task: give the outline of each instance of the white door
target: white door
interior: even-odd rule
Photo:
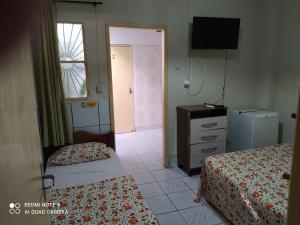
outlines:
[[[133,84],[133,77],[132,54],[132,50],[130,46],[117,46],[111,45],[111,55],[112,77],[113,99],[114,111],[114,115],[115,133],[124,133],[131,132],[135,130],[134,123],[134,107]]]

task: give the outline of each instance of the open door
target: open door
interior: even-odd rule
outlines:
[[[133,80],[132,53],[132,50],[130,46],[123,46],[111,45],[111,57],[112,79],[113,96],[114,110],[115,133],[126,133],[131,132],[135,130],[134,121],[134,111]]]
[[[40,164],[42,160],[40,140],[37,114],[36,99],[34,85],[33,69],[31,58],[30,43],[27,38],[25,40],[16,45],[1,63],[0,80],[0,100],[1,104],[0,111],[0,135],[0,176],[1,180],[0,191],[0,204],[1,220],[0,224],[20,225],[24,224],[37,225],[45,225],[50,224],[50,220],[49,215],[32,213],[26,214],[25,210],[31,211],[32,210],[36,211],[44,208],[37,207],[33,208],[28,208],[24,207],[24,203],[40,204],[45,201],[43,197],[41,170]]]

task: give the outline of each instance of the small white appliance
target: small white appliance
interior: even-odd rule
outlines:
[[[234,151],[241,150],[245,150],[257,147],[262,147],[278,143],[278,134],[279,120],[279,116],[278,112],[271,112],[263,110],[257,109],[249,109],[245,110],[239,110],[231,112],[231,128],[230,126],[231,134],[231,150]]]

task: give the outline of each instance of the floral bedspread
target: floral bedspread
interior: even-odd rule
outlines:
[[[124,176],[91,184],[68,187],[63,189],[56,189],[50,190],[47,194],[48,198],[46,199],[51,203],[58,203],[60,204],[59,208],[53,208],[67,211],[67,214],[63,213],[64,214],[51,215],[51,223],[59,225],[72,224],[91,224],[95,225],[106,224],[140,224],[147,225],[158,224],[157,220],[149,209],[134,180],[132,176]]]
[[[283,174],[287,173],[290,174],[293,149],[293,146],[289,144],[283,144],[253,149],[246,151],[230,153],[212,156],[207,158],[202,171],[202,177],[197,196],[199,201],[203,196],[225,215],[230,221],[236,225],[270,225],[277,224],[284,225],[287,221],[287,209],[288,201],[289,181],[283,178]]]

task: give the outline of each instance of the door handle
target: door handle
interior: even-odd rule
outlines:
[[[217,135],[213,135],[211,136],[202,136],[201,139],[207,141],[216,139],[218,136]]]
[[[200,125],[205,128],[209,128],[214,127],[218,125],[218,123],[209,123],[205,124]]]
[[[132,88],[129,88],[129,94],[132,94],[133,92]]]
[[[212,153],[216,151],[217,149],[217,147],[215,147],[211,148],[201,149],[201,152],[206,153]]]

